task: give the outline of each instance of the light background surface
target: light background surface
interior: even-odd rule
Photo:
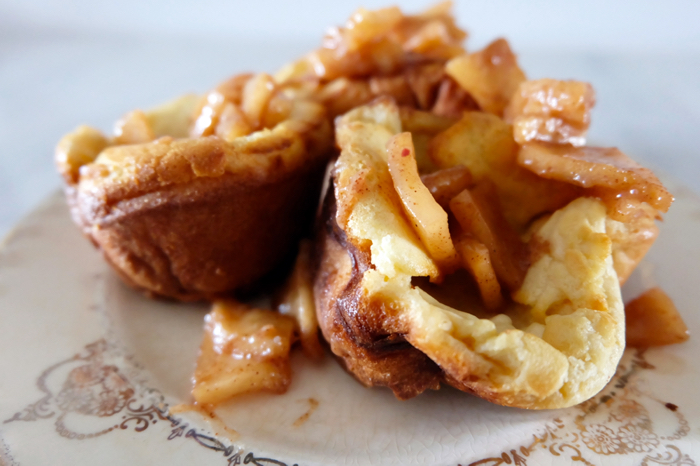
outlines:
[[[320,1],[295,2],[206,0],[197,2],[183,2],[123,0],[119,2],[94,1],[0,0],[0,238],[25,214],[61,184],[53,168],[53,149],[60,136],[83,122],[106,130],[124,113],[135,108],[147,108],[189,91],[204,91],[226,77],[241,71],[272,71],[318,45],[322,32],[330,25],[341,24],[359,3]],[[592,82],[599,96],[589,140],[596,145],[616,145],[634,157],[679,179],[700,194],[700,161],[696,139],[700,125],[700,1],[602,1],[572,2],[495,0],[489,1],[456,1],[457,21],[471,33],[466,47],[474,51],[500,35],[509,39],[529,77],[575,78]],[[400,3],[405,11],[418,11],[429,2],[407,1]],[[361,2],[368,8],[384,6],[388,3],[373,0]]]

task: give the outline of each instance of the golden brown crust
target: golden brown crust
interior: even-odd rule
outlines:
[[[278,264],[293,248],[311,219],[317,197],[317,187],[323,171],[323,163],[316,162],[305,170],[294,173],[286,179],[246,183],[233,173],[212,179],[199,179],[185,185],[179,185],[115,203],[105,215],[96,215],[89,219],[90,237],[103,251],[106,258],[131,285],[164,296],[185,300],[208,298],[251,284]],[[81,212],[103,211],[103,205],[93,206],[95,199],[82,192],[78,200]]]
[[[336,201],[331,187],[325,200],[323,218],[326,222],[317,232],[318,273],[316,277],[314,291],[319,326],[333,353],[338,357],[345,368],[359,381],[366,386],[385,386],[391,389],[398,399],[409,399],[428,389],[438,389],[442,375],[441,369],[423,353],[412,346],[399,334],[387,332],[385,327],[387,317],[380,302],[369,303],[361,285],[363,273],[371,267],[369,251],[350,244],[336,222],[335,207]]]
[[[252,285],[288,257],[312,220],[332,139],[329,121],[318,104],[295,101],[295,107],[288,119],[273,127],[227,141],[216,136],[176,139],[166,136],[149,143],[110,146],[79,168],[79,178],[67,184],[66,192],[74,220],[127,284],[151,294],[183,300],[209,299]],[[81,133],[76,132],[63,139],[80,141]],[[75,169],[71,164],[59,164],[59,170]]]

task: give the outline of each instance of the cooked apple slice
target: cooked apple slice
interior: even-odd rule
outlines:
[[[412,107],[400,107],[401,124],[404,131],[411,132],[415,150],[416,161],[418,166],[419,173],[426,174],[437,170],[437,167],[429,157],[429,149],[431,142],[435,135],[447,129],[457,121],[457,118],[446,116],[440,116],[428,111],[417,110]]]
[[[335,221],[354,235],[361,235],[369,240],[373,266],[377,272],[393,278],[398,274],[407,274],[411,276],[428,276],[436,279],[441,275],[437,265],[429,253],[404,212],[404,208],[389,171],[387,144],[392,137],[401,132],[401,122],[398,108],[392,100],[384,98],[364,107],[359,107],[347,113],[339,120],[343,123],[336,129],[336,143],[342,148],[341,155],[334,167],[333,191],[337,202]]]
[[[294,110],[295,104],[292,96],[297,92],[300,96],[303,91],[287,89],[285,90],[280,89],[280,91],[273,95],[269,102],[262,121],[262,128],[273,128],[288,119]]]
[[[443,14],[441,19],[430,19],[423,15],[428,21],[420,27],[414,35],[404,43],[403,48],[407,52],[424,55],[433,59],[442,60],[447,60],[456,56],[463,52],[463,48],[459,45],[457,45],[466,34],[455,27],[454,22],[445,21],[444,15],[451,19],[449,13]],[[456,42],[453,36],[459,37]],[[409,26],[411,30],[415,28]]]
[[[478,180],[486,176],[490,176],[494,170],[511,169],[516,166],[515,160],[517,147],[512,135],[512,127],[496,116],[481,112],[470,111],[465,113],[461,119],[436,136],[430,147],[429,154],[434,163],[441,168],[447,168],[460,164],[465,165]]]
[[[195,116],[194,123],[190,130],[189,137],[194,138],[204,136],[209,136],[213,134],[217,126],[219,117],[226,103],[226,97],[215,89],[206,95],[202,100],[202,102],[198,108]]]
[[[418,65],[409,68],[404,72],[408,83],[416,99],[420,109],[427,110],[431,109],[434,104],[439,87],[445,75],[444,66],[440,63],[430,63],[426,64]]]
[[[344,113],[359,105],[369,102],[374,98],[368,82],[364,80],[352,79],[341,77],[323,85],[318,92],[317,97],[321,103],[325,106],[330,116],[333,117]]]
[[[655,287],[645,292],[625,306],[626,322],[626,341],[629,346],[638,347],[644,347],[668,345],[684,342],[689,338],[688,329],[671,298],[659,288]]]
[[[447,213],[435,200],[430,192],[423,183],[418,172],[413,144],[410,133],[406,132],[392,137],[387,144],[388,160],[389,171],[406,213],[420,238],[431,256],[441,267],[450,267],[458,257],[450,236]]]
[[[243,89],[241,108],[251,125],[255,129],[261,129],[264,114],[275,90],[275,83],[272,77],[264,73],[260,73],[248,80]]]
[[[395,6],[374,10],[368,10],[364,8],[360,8],[355,11],[346,23],[346,33],[344,37],[347,45],[348,51],[355,51],[372,42],[377,38],[385,35],[399,24],[403,18],[401,10]]]
[[[458,121],[459,117],[437,115],[434,113],[403,106],[400,110],[401,123],[403,130],[413,133],[425,133],[433,136],[447,129]]]
[[[291,373],[289,355],[295,323],[293,318],[268,310],[254,309],[234,301],[219,301],[214,303],[213,309],[205,318],[204,336],[194,376],[194,386],[192,394],[196,402],[202,404],[218,404],[236,395],[248,392],[265,391],[276,393],[285,393],[291,380]]]
[[[607,206],[606,225],[606,231],[612,242],[612,248],[614,267],[621,285],[625,283],[634,270],[644,257],[658,236],[659,230],[655,222],[658,212],[652,207],[645,203],[637,202],[635,210],[627,212],[622,221],[618,221],[611,213],[610,205],[603,199]]]
[[[525,246],[520,240],[501,213],[493,185],[487,182],[482,182],[472,190],[464,190],[450,202],[450,208],[465,233],[472,235],[487,247],[497,276],[511,292],[520,287],[527,267],[527,256]]]
[[[617,148],[583,147],[537,143],[522,146],[518,155],[518,163],[523,167],[544,178],[562,181],[586,188],[597,187],[612,190],[617,193],[624,193],[639,201],[646,202],[662,212],[667,212],[674,198],[653,173],[647,168],[640,166]]]
[[[201,108],[202,102],[201,96],[194,94],[187,94],[166,103],[150,109],[144,112],[146,118],[150,127],[153,131],[156,139],[167,135],[174,138],[185,138],[189,136],[191,126],[193,122],[195,110]]]
[[[97,158],[101,151],[109,145],[109,140],[98,130],[84,125],[79,127],[73,132],[66,135],[60,140],[56,148],[56,161],[59,171],[69,185],[78,182],[80,167],[88,164],[92,162]]]
[[[538,141],[581,146],[585,144],[585,136],[590,124],[590,111],[595,104],[595,94],[591,85],[587,83],[578,81],[563,81],[551,79],[540,79],[540,80],[522,82],[505,111],[504,119],[513,124],[514,137],[517,143],[522,144],[532,141]]]
[[[465,90],[475,99],[481,109],[490,113],[501,115],[522,82],[526,79],[525,75],[518,65],[516,57],[511,50],[507,41],[501,38],[494,41],[481,51],[456,57],[446,64],[446,72]]]
[[[437,115],[458,118],[466,111],[470,111],[479,110],[479,106],[470,94],[464,90],[450,77],[446,77],[442,81],[438,90],[436,99],[431,111]]]
[[[225,100],[232,102],[237,105],[241,104],[243,97],[244,89],[246,85],[255,74],[250,73],[243,73],[234,76],[219,84],[215,89],[216,92],[223,96]]]
[[[488,249],[483,243],[468,235],[460,235],[455,241],[455,246],[462,260],[463,265],[475,280],[479,288],[480,294],[486,308],[490,310],[498,309],[503,304],[503,297],[501,293],[501,287],[496,276]]]
[[[449,202],[458,194],[469,187],[474,182],[470,170],[462,165],[458,165],[453,167],[436,171],[430,174],[424,175],[420,178],[439,205],[445,208],[449,206]]]
[[[459,121],[434,137],[430,144],[428,153],[432,161],[440,168],[447,168],[461,164],[469,169],[477,183],[485,179],[491,180],[496,185],[499,200],[503,208],[503,212],[509,223],[519,230],[523,229],[534,217],[540,214],[554,211],[562,207],[580,194],[579,189],[566,183],[544,179],[534,175],[518,165],[517,160],[518,145],[514,141],[511,126],[496,116],[482,112],[466,112]]]
[[[396,76],[373,76],[368,80],[370,90],[374,96],[388,96],[393,97],[398,105],[414,106],[415,102],[411,88],[405,76],[400,75]]]
[[[245,136],[253,132],[254,130],[243,111],[237,106],[232,103],[228,102],[223,107],[215,131],[216,135],[229,142],[240,136]]]
[[[281,314],[291,316],[296,320],[302,349],[306,355],[314,359],[320,359],[324,354],[318,338],[318,325],[313,294],[312,243],[308,240],[303,240],[300,244],[298,255],[293,269],[282,292],[276,307]]]
[[[129,113],[115,124],[115,142],[118,144],[138,144],[150,142],[155,139],[155,134],[148,121],[144,113],[140,110],[136,110]]]

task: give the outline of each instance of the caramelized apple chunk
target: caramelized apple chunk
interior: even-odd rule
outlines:
[[[375,10],[368,10],[364,8],[360,8],[353,13],[346,24],[344,32],[345,45],[349,51],[355,51],[372,42],[378,37],[385,36],[395,27],[400,23],[403,15],[398,7],[394,6]]]
[[[189,136],[190,130],[194,120],[193,117],[195,110],[201,106],[201,97],[195,94],[187,94],[171,101],[148,110],[144,114],[148,122],[154,133],[156,138],[167,136],[175,138],[185,138]]]
[[[378,97],[391,96],[399,104],[432,111],[444,115],[457,115],[464,109],[477,107],[472,98],[444,73],[444,66],[446,61],[465,52],[461,44],[466,34],[456,26],[451,13],[451,1],[417,15],[405,15],[396,7],[374,10],[359,9],[353,14],[344,27],[332,28],[323,39],[322,47],[277,73],[278,82],[283,86],[307,87],[311,97],[323,103],[333,117],[343,114]]]
[[[611,213],[611,209],[607,202],[606,231],[612,242],[612,251],[614,267],[621,286],[625,283],[634,270],[644,257],[658,236],[659,230],[656,223],[657,210],[645,203],[637,202],[636,209],[633,215],[630,211],[622,221],[618,221]]]
[[[686,341],[689,337],[688,329],[673,302],[667,294],[659,288],[655,287],[645,292],[637,298],[628,303],[625,307],[626,321],[626,344],[633,347],[644,347],[670,345]]]
[[[456,26],[455,22],[451,15],[452,1],[446,1],[416,16],[406,18],[397,35],[401,37],[404,51],[425,56],[434,59],[447,60],[463,52],[461,45],[462,40],[466,37],[466,33]]]
[[[403,14],[399,8],[395,7],[374,10],[358,9],[350,18],[344,27],[332,28],[324,38],[321,48],[313,52],[293,66],[287,68],[283,76],[287,79],[301,79],[316,78],[326,82],[342,77],[359,78],[381,75],[385,76],[395,74],[408,65],[418,62],[433,61],[444,61],[463,53],[462,43],[467,34],[457,27],[450,13],[451,3],[448,2],[438,8],[430,9],[421,14],[411,16]]]
[[[518,156],[518,163],[523,167],[544,178],[562,181],[586,188],[596,187],[613,191],[617,194],[626,194],[635,199],[644,202],[663,212],[667,212],[674,198],[649,168],[642,167],[616,148],[584,147],[577,148],[573,146],[532,143],[521,147]]]
[[[430,144],[433,138],[429,133],[414,132],[412,135],[415,151],[415,157],[419,172],[423,174],[429,174],[438,170],[438,167],[433,163],[428,154]]]
[[[521,83],[505,111],[505,120],[513,124],[514,137],[517,144],[524,144],[531,141],[538,141],[581,146],[585,144],[585,136],[590,124],[590,111],[595,104],[595,94],[591,85],[585,82],[573,81],[563,81],[551,79],[541,79],[534,81],[528,81]]]
[[[269,310],[255,309],[234,301],[219,301],[214,303],[213,309],[205,318],[204,335],[194,376],[194,386],[192,394],[196,402],[202,404],[218,404],[236,395],[248,392],[265,391],[276,393],[285,393],[291,380],[289,356],[295,324],[293,318]]]
[[[215,131],[216,135],[227,141],[232,141],[238,137],[248,135],[255,130],[244,113],[238,106],[228,101],[221,111]]]
[[[430,192],[422,182],[418,172],[415,156],[415,152],[410,133],[406,132],[392,137],[387,144],[388,160],[389,171],[406,213],[420,238],[431,256],[442,268],[451,268],[456,261],[457,255],[450,236],[447,213],[435,200]]]
[[[358,105],[369,102],[374,98],[369,83],[363,80],[352,80],[344,77],[340,77],[331,81],[320,88],[317,94],[317,98],[326,108],[330,116],[335,116],[343,114]]]
[[[335,116],[345,113],[353,108],[369,102],[375,98],[385,96],[392,97],[398,105],[409,108],[418,108],[429,110],[433,115],[448,117],[455,121],[465,110],[477,110],[478,106],[468,93],[463,90],[450,77],[444,77],[433,84],[418,84],[422,79],[414,67],[404,73],[390,76],[373,76],[367,79],[353,79],[345,77],[340,77],[326,83],[321,83],[316,92],[316,99],[324,104],[329,110],[330,115]],[[434,85],[434,90],[424,90],[414,88],[421,85],[426,86]],[[442,74],[442,65],[436,65]]]
[[[413,93],[404,75],[399,75],[395,76],[375,76],[368,79],[370,90],[374,96],[389,96],[393,98],[398,105],[414,106],[415,104]]]
[[[207,94],[194,112],[194,122],[189,132],[190,138],[215,135],[228,142],[232,142],[240,137],[249,135],[256,131],[266,128],[273,128],[289,118],[294,110],[294,100],[301,98],[303,93],[290,85],[279,86],[272,77],[264,72],[256,75],[244,74],[232,77]]]
[[[344,28],[332,28],[323,39],[323,46],[310,54],[305,58],[310,62],[310,69],[314,76],[324,81],[328,81],[342,77],[356,78],[379,74],[389,75],[398,72],[404,64],[404,55],[401,45],[385,37],[378,37],[375,42],[371,43],[371,47],[364,47],[358,50],[350,50],[345,44],[343,33]]]
[[[515,166],[515,157],[517,146],[512,135],[512,127],[496,116],[484,112],[469,111],[464,114],[460,120],[435,137],[429,149],[429,155],[435,164],[441,168],[447,168],[460,164],[465,165],[472,173],[477,180],[487,177],[492,177],[492,171],[506,169]]]
[[[59,142],[56,149],[56,161],[58,169],[68,186],[78,182],[80,167],[88,164],[92,162],[97,158],[101,151],[109,145],[109,140],[98,130],[84,125],[77,128],[75,131],[64,136]]]
[[[448,128],[458,120],[448,116],[440,116],[427,111],[417,110],[413,108],[404,106],[400,108],[401,123],[404,131],[411,132],[415,149],[416,161],[418,165],[419,172],[423,174],[434,172],[438,168],[429,157],[429,147],[434,136]]]
[[[437,96],[431,111],[437,115],[459,118],[466,111],[475,110],[479,110],[479,106],[469,93],[465,91],[452,79],[447,76],[441,83],[438,89]]]
[[[400,107],[401,126],[405,131],[413,133],[424,133],[433,136],[447,129],[459,120],[451,116],[443,116],[430,112],[419,110],[409,107]]]
[[[150,142],[155,139],[155,134],[143,112],[138,109],[129,113],[123,118],[116,123],[115,130],[115,142],[118,144],[138,144]]]
[[[275,83],[271,76],[264,73],[259,73],[252,78],[244,85],[241,103],[241,109],[246,116],[252,127],[257,130],[261,128],[265,112],[275,90]]]
[[[219,120],[220,115],[226,104],[226,100],[225,96],[216,90],[210,92],[202,99],[202,103],[196,112],[194,121],[189,136],[193,138],[212,135],[215,131]]]
[[[243,73],[231,77],[218,85],[214,90],[221,95],[227,100],[237,105],[242,103],[244,89],[249,80],[255,76],[251,73]]]
[[[408,67],[405,72],[407,82],[411,88],[420,109],[425,110],[431,109],[435,101],[439,87],[441,84],[445,75],[444,67],[442,63],[429,63]]]
[[[449,202],[458,194],[471,186],[473,179],[470,171],[462,165],[459,165],[445,169],[439,170],[430,174],[424,175],[420,178],[439,205],[446,209],[449,206]]]
[[[281,89],[271,97],[266,109],[265,110],[261,124],[263,128],[272,128],[283,122],[289,118],[295,106],[292,100],[291,93],[287,96]]]
[[[493,42],[481,51],[456,57],[449,61],[446,65],[446,71],[463,89],[469,93],[484,111],[497,115],[501,115],[522,82],[526,79],[525,75],[518,65],[516,56],[511,50],[507,41],[501,38]]]

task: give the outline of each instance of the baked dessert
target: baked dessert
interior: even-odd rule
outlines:
[[[349,112],[336,122],[336,140],[342,150],[333,171],[333,188],[329,190],[324,209],[325,224],[319,230],[320,265],[315,285],[317,315],[324,337],[349,371],[366,386],[387,386],[403,400],[445,383],[502,405],[539,409],[574,406],[600,391],[614,373],[625,346],[625,322],[615,250],[627,248],[635,235],[610,228],[611,217],[621,217],[613,192],[630,194],[637,211],[628,210],[627,225],[667,207],[672,199],[652,173],[636,165],[616,150],[558,145],[512,145],[508,151],[478,151],[490,145],[500,147],[503,137],[514,139],[514,127],[491,115],[512,132],[485,131],[480,124],[480,138],[469,132],[475,115],[466,114],[460,121],[433,138],[431,158],[438,164],[452,164],[450,174],[442,170],[420,180],[410,132],[403,132],[400,110],[392,99],[384,98]],[[585,164],[561,191],[551,180],[567,181],[572,162]],[[536,151],[546,151],[548,169],[529,161]],[[441,137],[458,138],[460,151],[447,151]],[[526,203],[521,211],[507,209],[507,201],[519,198]],[[534,211],[531,190],[547,198]],[[455,176],[455,168],[468,176]],[[531,177],[533,171],[547,178]],[[627,184],[616,185],[625,176]]]
[[[363,385],[388,387],[402,400],[445,383],[503,405],[537,409],[566,407],[582,402],[597,393],[613,375],[625,345],[625,317],[619,289],[657,237],[656,221],[674,200],[656,177],[617,149],[585,146],[595,94],[589,83],[548,79],[528,80],[506,40],[500,38],[479,51],[468,53],[460,45],[466,34],[455,26],[446,2],[418,16],[403,16],[398,9],[356,12],[345,27],[330,31],[321,48],[285,70],[282,79],[310,89],[309,95],[328,106],[331,114],[344,114],[336,120],[336,143],[342,152],[335,162],[317,237],[318,259],[315,294],[318,323],[334,354]]]
[[[656,177],[617,149],[585,146],[595,96],[591,85],[577,81],[527,80],[506,40],[500,38],[479,51],[467,53],[461,44],[467,34],[455,25],[447,1],[420,14],[406,17],[398,8],[356,12],[345,27],[331,30],[320,49],[282,69],[274,78],[265,74],[234,76],[203,97],[187,96],[149,112],[133,111],[118,123],[112,138],[85,126],[62,139],[55,155],[75,221],[127,283],[150,294],[184,300],[215,299],[213,310],[208,314],[192,392],[197,404],[215,405],[239,394],[258,391],[285,392],[291,380],[289,353],[296,341],[310,358],[322,357],[318,326],[338,359],[365,386],[387,386],[402,400],[445,383],[503,405],[534,409],[568,407],[590,398],[608,382],[627,343],[641,346],[681,342],[688,334],[670,299],[656,288],[628,305],[635,322],[627,322],[619,290],[659,234],[655,222],[674,200]],[[218,297],[253,284],[287,257],[311,222],[324,169],[334,142],[328,117],[336,117],[335,144],[342,151],[332,167],[331,185],[322,207],[315,245],[302,240],[294,268],[276,299],[277,313]]]
[[[217,403],[246,390],[283,391],[289,379],[287,364],[290,345],[297,339],[308,356],[318,358],[317,324],[334,353],[358,380],[368,386],[387,386],[402,400],[446,383],[499,404],[533,409],[566,407],[584,401],[599,391],[612,376],[625,346],[625,318],[620,288],[657,236],[655,221],[673,199],[649,171],[637,165],[616,149],[584,146],[595,96],[590,84],[575,81],[527,80],[507,42],[501,39],[474,53],[466,53],[460,44],[466,34],[455,26],[446,3],[419,15],[405,17],[396,7],[377,11],[358,10],[345,27],[332,30],[321,48],[284,69],[276,79],[337,115],[335,142],[340,149],[318,225],[315,281],[310,244],[303,243],[294,269],[277,299],[278,317],[256,309],[245,315],[238,304],[216,304],[207,321],[193,395],[199,403]],[[673,310],[660,293],[637,300],[635,315],[647,322]],[[662,341],[682,341],[685,330],[664,316],[668,337]],[[251,334],[264,343],[273,336],[284,344],[274,351],[246,344]],[[634,345],[650,343],[647,325],[626,326],[635,333]],[[241,350],[254,365],[238,362]],[[265,361],[266,355],[274,355],[275,366]]]
[[[187,96],[149,112],[133,111],[117,124],[114,137],[108,137],[85,125],[61,139],[56,152],[57,166],[66,183],[66,192],[74,220],[126,283],[153,295],[185,300],[208,299],[252,285],[293,253],[300,236],[307,230],[315,212],[324,170],[332,147],[332,131],[324,107],[264,74],[250,75],[234,76],[203,97]]]

